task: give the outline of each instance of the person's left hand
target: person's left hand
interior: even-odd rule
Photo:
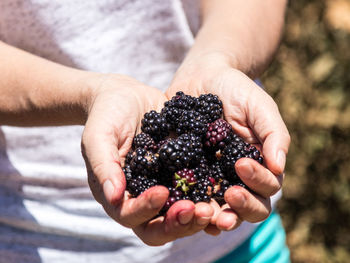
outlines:
[[[281,117],[275,102],[264,90],[242,72],[234,68],[225,54],[217,53],[209,53],[195,58],[187,57],[178,70],[166,94],[169,100],[178,91],[182,91],[186,94],[197,96],[208,93],[216,94],[223,101],[224,115],[225,119],[232,125],[234,131],[246,141],[255,145],[261,150],[265,161],[264,166],[249,158],[243,158],[236,162],[235,169],[241,179],[254,193],[238,186],[234,186],[228,189],[225,194],[225,203],[221,208],[216,202],[212,202],[215,212],[210,225],[206,228],[206,232],[213,235],[219,234],[221,230],[232,230],[239,226],[242,220],[257,222],[264,220],[269,216],[271,209],[270,197],[280,189],[283,181],[286,156],[290,142],[290,137],[287,129]]]

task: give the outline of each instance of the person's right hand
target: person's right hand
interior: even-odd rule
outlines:
[[[130,198],[125,190],[126,186],[125,176],[121,168],[126,155],[131,147],[134,134],[140,130],[139,126],[144,114],[151,110],[160,110],[166,100],[165,95],[158,90],[147,86],[129,77],[112,74],[108,75],[99,75],[90,86],[93,86],[91,94],[91,100],[87,102],[88,116],[82,138],[82,151],[88,171],[88,181],[94,197],[103,207],[109,216],[122,225],[131,228],[142,241],[149,245],[161,245],[181,237],[190,235],[207,227],[215,210],[209,204],[203,203],[196,204],[187,200],[179,201],[172,205],[165,216],[155,218],[167,200],[169,192],[166,187],[160,186],[152,187],[136,198]]]

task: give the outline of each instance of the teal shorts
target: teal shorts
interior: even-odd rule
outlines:
[[[214,263],[260,263],[286,263],[290,262],[290,255],[289,250],[286,244],[286,235],[279,214],[276,212],[272,212],[270,216],[262,223],[258,227],[250,237],[242,244],[230,253],[218,260]]]

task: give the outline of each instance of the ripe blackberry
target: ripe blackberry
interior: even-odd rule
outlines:
[[[197,183],[194,188],[191,194],[191,199],[194,203],[201,202],[205,202],[209,203],[212,195],[213,193],[214,186],[212,182],[209,177],[204,177],[202,178],[198,178]]]
[[[159,158],[161,165],[170,171],[174,172],[182,169],[188,167],[190,163],[193,158],[194,154],[191,142],[189,141],[185,141],[180,138],[170,139],[169,141],[162,145],[158,152],[159,154]]]
[[[125,165],[130,165],[130,163],[135,154],[134,152],[135,151],[131,149],[127,154],[125,160]]]
[[[189,154],[190,158],[190,166],[194,166],[203,161],[204,155],[203,147],[201,139],[201,137],[196,135],[196,134],[191,133],[187,133],[179,136],[178,139],[182,140],[188,145],[190,150]]]
[[[216,161],[215,163],[210,166],[210,176],[214,178],[215,182],[219,182],[220,180],[224,180],[225,178],[225,174],[221,166],[219,161]]]
[[[130,167],[131,171],[137,175],[150,176],[156,176],[159,170],[159,165],[158,154],[155,154],[142,148],[138,148],[133,152],[132,157],[130,163]]]
[[[133,178],[132,173],[132,171],[130,167],[130,164],[126,164],[123,168],[124,169],[122,169],[125,176],[127,182]]]
[[[218,119],[213,122],[208,124],[207,127],[207,131],[205,135],[204,144],[206,147],[211,148],[217,150],[219,149],[223,149],[226,145],[230,143],[230,141],[232,134],[232,128],[230,124],[224,120],[222,119]]]
[[[157,150],[157,146],[155,142],[151,136],[149,134],[145,133],[141,133],[137,135],[136,135],[133,140],[133,145],[132,145],[134,149],[139,148],[143,148],[147,150],[155,151]]]
[[[165,108],[170,107],[176,108],[184,110],[190,110],[194,108],[196,102],[196,98],[193,97],[189,95],[184,94],[184,92],[180,91],[178,91],[170,100],[164,103],[164,106]]]
[[[215,120],[220,118],[223,112],[223,108],[222,101],[217,97],[219,96],[215,95],[208,93],[210,94],[203,94],[198,97],[195,102],[195,106],[194,109],[198,112],[205,117],[207,123],[209,123],[215,121]]]
[[[233,139],[230,144],[225,147],[221,153],[220,162],[221,166],[224,170],[225,171],[229,173],[234,171],[235,164],[239,159],[244,157],[251,158],[257,161],[262,164],[263,162],[263,158],[260,154],[259,150],[257,150],[255,146],[251,145],[248,143],[244,142],[244,140],[235,134],[234,133]]]
[[[225,203],[224,196],[225,193],[228,188],[232,186],[232,185],[228,180],[224,179],[222,180],[221,180],[215,185],[214,190],[213,198],[217,201],[219,205],[223,205]]]
[[[138,196],[145,191],[151,187],[157,185],[158,183],[156,179],[150,179],[146,177],[142,176],[137,176],[137,177],[127,180],[127,186],[126,188],[133,197],[137,197]]]
[[[170,126],[168,125],[165,117],[161,116],[161,114],[157,112],[153,110],[144,114],[144,118],[142,119],[141,124],[142,124],[141,129],[143,132],[148,134],[153,138],[158,141],[163,139],[169,134],[169,130]]]
[[[184,94],[181,90],[180,91],[176,93],[176,95],[172,97],[172,99],[164,103],[164,107],[161,112],[162,116],[164,116],[171,127],[171,129],[175,129],[179,120],[183,113],[184,112],[192,110],[195,105],[195,98],[189,95]]]
[[[184,111],[177,122],[175,132],[179,135],[190,132],[200,136],[202,136],[206,133],[207,127],[205,119],[201,114],[195,111]]]

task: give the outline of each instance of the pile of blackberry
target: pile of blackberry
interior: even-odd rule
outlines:
[[[132,148],[127,155],[123,169],[127,183],[127,190],[132,197],[136,197],[149,188],[156,185],[166,186],[169,190],[169,197],[161,212],[163,215],[172,204],[179,200],[191,200],[195,202],[209,202],[213,198],[220,204],[224,203],[224,193],[230,186],[237,185],[248,188],[240,179],[235,170],[235,164],[238,159],[245,157],[251,158],[262,164],[264,159],[256,147],[247,143],[234,132],[230,124],[223,119],[223,109],[221,100],[214,94],[203,94],[198,97],[187,95],[180,91],[170,100],[165,103],[161,112],[151,111],[145,114],[141,124],[141,133],[136,135],[133,140]]]

